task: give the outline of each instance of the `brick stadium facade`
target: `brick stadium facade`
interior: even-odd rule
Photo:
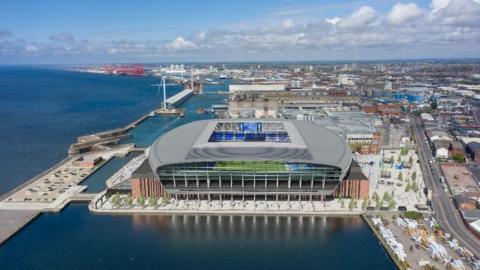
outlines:
[[[132,196],[136,198],[142,197],[154,197],[154,196],[158,198],[164,195],[165,191],[159,180],[155,177],[148,163],[148,160],[145,160],[141,166],[132,174],[131,183],[131,188]]]
[[[360,167],[356,162],[352,162],[350,170],[347,176],[337,188],[335,191],[334,196],[338,198],[338,197],[347,198],[364,199],[369,196],[369,181],[367,177],[363,174]]]

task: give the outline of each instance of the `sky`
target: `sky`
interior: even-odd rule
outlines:
[[[170,1],[78,0],[54,1],[50,0],[5,0],[0,3],[0,64],[69,64],[92,63],[190,62],[255,61],[294,61],[369,60],[447,58],[480,58],[480,0],[457,0],[407,1],[388,0],[366,1],[254,0],[193,1],[181,0]]]

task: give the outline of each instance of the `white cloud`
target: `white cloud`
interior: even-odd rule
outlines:
[[[431,5],[432,9],[429,18],[433,24],[448,25],[460,27],[480,27],[480,5],[477,1],[469,0],[434,0]]]
[[[75,42],[74,36],[68,33],[55,33],[57,34],[50,35],[49,39],[53,41],[62,42],[71,43]]]
[[[197,32],[196,38],[199,40],[205,40],[206,36],[206,32],[199,32],[198,34]]]
[[[432,9],[432,13],[434,13],[440,10],[445,8],[446,7],[450,4],[451,0],[432,0],[430,6]]]
[[[375,21],[377,16],[375,10],[372,8],[368,6],[362,6],[357,10],[353,12],[350,16],[346,18],[341,20],[338,24],[339,27],[344,28],[355,28],[367,26],[372,25]]]
[[[291,28],[295,26],[295,24],[293,20],[292,19],[288,19],[282,22],[282,26],[285,28]]]
[[[182,37],[178,37],[176,38],[165,46],[166,49],[173,51],[180,51],[185,50],[194,49],[198,48],[196,44],[193,42],[186,39]]]
[[[330,24],[335,25],[341,21],[342,20],[338,17],[334,17],[330,19],[326,19],[325,21]]]
[[[396,3],[388,14],[387,19],[391,24],[396,25],[400,25],[404,23],[407,23],[417,18],[422,16],[423,12],[415,3],[410,3],[406,4],[400,3]]]
[[[30,44],[29,44],[24,47],[24,48],[26,52],[38,52],[40,50],[37,46]]]

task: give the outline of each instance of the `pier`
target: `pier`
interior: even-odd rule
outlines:
[[[41,213],[39,211],[29,210],[0,210],[0,245],[2,244],[29,223],[36,217]]]
[[[184,102],[193,95],[193,90],[191,89],[186,89],[182,91],[173,96],[172,96],[167,99],[166,98],[165,104],[167,109],[171,109],[176,108],[176,107]]]

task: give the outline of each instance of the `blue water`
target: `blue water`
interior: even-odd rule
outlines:
[[[28,68],[0,68],[0,146],[3,152],[0,156],[0,163],[3,168],[0,172],[0,195],[51,166],[65,157],[67,153],[68,146],[75,141],[78,136],[124,126],[149,111],[157,107],[161,101],[156,89],[150,85],[158,82],[158,78],[120,77],[115,77],[98,74],[90,74],[48,69]],[[176,92],[180,89],[170,88],[168,92]]]
[[[116,216],[91,214],[84,204],[72,204],[60,213],[43,214],[12,238],[0,247],[0,269],[234,269],[394,269],[393,264],[360,218],[300,218],[204,217],[191,218],[164,216],[144,216],[136,215]],[[157,82],[157,78],[118,77],[70,72],[62,70],[14,67],[16,68],[0,68],[0,143],[5,154],[0,155],[0,195],[65,157],[67,148],[78,136],[123,126],[159,105],[161,100],[152,84]],[[158,116],[147,120],[132,131],[132,138],[125,141],[136,143],[139,147],[147,146],[160,135],[174,127],[194,120],[211,118],[212,115],[195,113],[196,108],[221,102],[226,96],[206,94],[194,97],[183,105],[188,114],[183,118]],[[85,181],[93,192],[102,189],[105,180],[128,159],[114,159]],[[169,94],[180,91],[180,87],[168,87]],[[227,87],[215,85],[209,89],[219,90]]]
[[[234,270],[255,269],[289,270],[294,269],[369,269],[394,269],[394,265],[381,248],[366,224],[358,217],[343,218],[337,217],[253,217],[228,216],[216,217],[196,216],[120,215],[98,215],[90,214],[85,205],[74,204],[67,207],[63,212],[56,214],[51,213],[42,215],[20,233],[0,247],[0,269],[113,269],[117,270],[130,269],[207,269],[211,270],[222,269]]]
[[[107,162],[98,169],[92,174],[85,179],[85,180],[81,182],[81,185],[85,185],[89,188],[84,192],[93,193],[97,193],[103,191],[106,187],[106,180],[108,179],[116,172],[130,161],[134,156],[132,153],[124,157],[114,157]]]

